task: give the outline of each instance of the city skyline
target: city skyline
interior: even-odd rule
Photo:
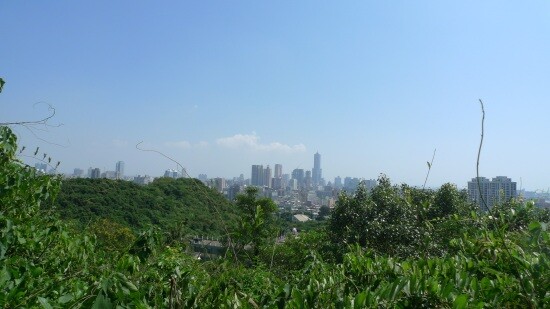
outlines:
[[[222,177],[215,175],[210,177],[205,174],[200,174],[194,177],[189,175],[185,169],[183,171],[170,169],[165,169],[164,174],[150,175],[146,174],[124,175],[124,168],[125,164],[123,160],[116,162],[114,171],[106,169],[102,170],[98,168],[89,167],[87,177],[90,178],[105,178],[134,180],[139,179],[138,183],[145,184],[153,180],[151,178],[145,183],[142,180],[143,177],[169,177],[173,178],[188,177],[195,178],[204,182],[212,180],[216,182],[220,180],[237,181],[241,183],[247,183],[252,186],[265,187],[273,189],[283,189],[289,185],[288,180],[296,179],[296,189],[305,188],[309,190],[317,190],[314,188],[320,188],[324,185],[330,185],[337,189],[344,187],[356,187],[362,180],[369,189],[376,185],[377,177],[359,176],[339,175],[331,179],[327,179],[321,178],[322,182],[316,185],[313,182],[313,171],[316,167],[320,168],[320,155],[317,151],[314,156],[313,167],[311,170],[301,169],[297,168],[285,173],[282,164],[274,164],[273,170],[267,164],[265,169],[262,165],[252,164],[252,169],[249,178],[244,177],[243,173],[226,177]],[[516,191],[524,190],[533,192],[538,191],[545,192],[545,188],[541,189],[535,189],[518,187],[516,182],[505,176],[496,176],[491,180],[501,186],[503,182],[513,184],[513,187],[505,187],[505,196],[508,197],[517,195]],[[460,189],[466,189],[470,197],[478,195],[476,177],[463,183],[453,183]],[[497,197],[501,187],[491,188],[491,192],[483,193],[486,200]],[[483,183],[483,192],[489,190],[489,185],[491,181],[485,177],[479,175],[480,183]],[[75,168],[73,174],[65,173],[68,177],[84,177],[83,170],[79,168]],[[42,163],[36,163],[35,168],[43,172],[48,171],[48,164]],[[312,181],[311,186],[302,186],[308,177]],[[433,186],[428,186],[427,188],[436,189],[439,187]],[[412,185],[420,188],[420,185]],[[546,191],[550,193],[550,187]]]
[[[465,1],[450,3],[437,1],[386,3],[357,2],[334,5],[316,2],[238,3],[169,1],[163,4],[101,1],[88,2],[23,3],[15,1],[4,3],[0,12],[0,27],[5,30],[0,51],[3,66],[0,75],[6,82],[0,98],[0,122],[39,120],[49,115],[48,104],[55,108],[56,114],[50,121],[51,127],[39,127],[33,132],[15,125],[20,144],[29,152],[38,147],[56,162],[61,161],[60,172],[71,173],[76,168],[98,167],[113,170],[116,160],[125,161],[124,174],[161,175],[164,170],[179,168],[176,163],[150,150],[158,151],[179,162],[193,178],[202,174],[229,178],[249,171],[251,165],[282,164],[287,172],[297,168],[313,171],[311,158],[317,151],[322,154],[322,177],[331,181],[337,176],[376,178],[383,172],[394,182],[422,186],[435,148],[437,149],[426,187],[438,187],[447,182],[463,185],[476,174],[476,163],[481,131],[480,98],[485,104],[485,128],[479,175],[506,175],[531,190],[550,188],[546,158],[550,150],[547,140],[550,93],[550,38],[550,3],[544,0],[521,3],[494,1]],[[22,160],[32,166],[37,162],[22,156]]]

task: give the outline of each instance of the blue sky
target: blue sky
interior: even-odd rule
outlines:
[[[322,153],[323,176],[330,181],[336,176],[375,178],[383,172],[395,182],[422,185],[433,150],[437,150],[428,185],[434,187],[450,181],[462,187],[475,173],[481,114],[478,98],[484,100],[486,112],[486,132],[480,170],[482,176],[507,175],[529,190],[549,188],[548,169],[550,96],[550,1],[473,1],[363,1],[340,3],[317,1],[230,2],[196,1],[31,1],[9,1],[0,5],[0,75],[7,82],[0,98],[0,122],[37,119],[47,114],[47,103],[58,111],[51,123],[64,125],[33,133],[50,143],[45,143],[24,128],[16,128],[22,144],[33,150],[38,145],[61,164],[61,171],[71,172],[73,168],[101,167],[113,171],[116,161],[125,160],[127,173],[158,175],[175,164],[154,153],[136,150],[137,143],[176,158],[193,177],[204,172],[210,177],[250,176],[250,165],[282,163],[285,174],[297,167],[311,170],[315,151]]]

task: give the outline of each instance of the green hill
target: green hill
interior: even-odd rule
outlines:
[[[135,230],[139,230],[151,225],[155,225],[165,229],[170,229],[180,226],[186,234],[219,235],[224,234],[224,224],[229,227],[233,225],[238,217],[237,209],[219,193],[203,185],[200,181],[193,179],[180,179],[160,178],[146,186],[137,185],[131,182],[102,179],[69,179],[62,182],[61,190],[54,205],[63,219],[76,220],[82,225],[86,225],[98,219],[103,218],[125,225]]]

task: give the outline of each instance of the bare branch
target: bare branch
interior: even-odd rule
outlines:
[[[63,145],[56,143],[48,141],[38,136],[34,131],[37,128],[30,127],[27,125],[20,125],[29,131],[35,138],[43,142],[48,144],[57,146],[65,148],[68,148],[69,146]],[[69,144],[70,146],[70,141],[69,140]]]
[[[489,210],[488,206],[487,204],[483,197],[480,183],[479,178],[479,168],[480,156],[483,143],[484,135],[484,124],[485,114],[483,102],[480,98],[479,101],[481,105],[482,114],[481,129],[481,136],[480,143],[478,151],[477,159],[476,172],[476,179],[478,187],[478,192],[482,203],[482,207],[483,205],[488,212]]]
[[[177,161],[161,152],[153,149],[143,149],[138,146],[144,142],[142,141],[135,145],[137,150],[148,152],[153,152],[158,154],[177,164],[178,167],[182,169],[182,172],[186,174],[187,177],[190,177],[189,176],[182,165]]]
[[[56,115],[56,109],[51,105],[44,102],[38,102],[32,105],[34,109],[38,104],[46,104],[50,113],[48,116],[39,120],[32,121],[28,121],[6,122],[0,123],[0,126],[12,126],[14,131],[17,132],[16,128],[19,126],[29,131],[36,139],[48,144],[66,148],[69,146],[57,143],[51,142],[37,135],[37,131],[45,132],[49,132],[49,128],[54,128],[59,127],[63,125],[62,123],[51,125],[50,120]],[[70,145],[70,140],[68,144]]]
[[[48,109],[51,113],[50,115],[42,119],[33,121],[28,121],[10,122],[0,123],[0,125],[4,126],[15,125],[41,125],[52,126],[47,123],[48,121],[49,120],[55,116],[56,112],[55,108],[49,104],[48,105]],[[38,102],[33,105],[33,107],[40,103],[42,102]],[[60,125],[62,124],[58,125],[56,126],[62,126]]]

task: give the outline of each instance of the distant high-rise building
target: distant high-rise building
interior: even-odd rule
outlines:
[[[254,186],[264,186],[264,179],[265,181],[263,165],[252,165],[251,178],[251,185]]]
[[[291,178],[289,174],[283,174],[282,177],[282,189],[285,189],[288,185],[289,182]]]
[[[377,181],[373,179],[368,179],[370,180],[365,180],[363,181],[366,188],[370,190],[371,190],[377,186]]]
[[[79,178],[83,176],[84,170],[83,170],[79,168],[75,168],[73,172],[73,176]]]
[[[302,187],[304,183],[305,174],[303,169],[294,169],[292,173],[292,179],[298,180],[297,181],[297,183],[298,187]]]
[[[95,179],[99,179],[101,176],[101,172],[99,168],[92,168],[91,171],[90,178]]]
[[[496,204],[504,202],[516,197],[517,197],[517,183],[512,181],[511,179],[505,176],[498,176],[490,180],[484,177],[474,178],[468,182],[468,196],[470,200],[476,203],[483,208],[485,203],[490,208]]]
[[[341,189],[343,187],[342,180],[340,176],[336,176],[338,177],[335,177],[334,184],[334,188],[339,189]]]
[[[289,180],[289,188],[292,190],[297,190],[298,188],[298,180],[294,178],[293,178]]]
[[[307,189],[305,190],[310,190],[312,187],[312,175],[311,171],[307,171],[305,172],[304,187]]]
[[[360,182],[360,178],[345,177],[344,182],[344,188],[348,191],[352,192],[356,190]]]
[[[146,185],[152,182],[153,180],[153,178],[147,175],[143,176],[139,175],[137,176],[135,176],[133,181],[134,183],[142,185]]]
[[[241,189],[241,186],[237,184],[233,184],[235,185],[230,186],[227,191],[227,197],[230,201],[234,201],[236,197],[239,193]]]
[[[274,178],[282,178],[282,165],[280,164],[275,164],[274,171]]]
[[[114,171],[106,171],[101,174],[101,178],[114,179],[112,180],[117,179],[117,173]]]
[[[200,174],[197,176],[199,177],[197,178],[205,184],[207,183],[208,179],[207,175],[205,174]]]
[[[271,169],[268,164],[264,171],[264,186],[271,188],[272,186],[272,173]]]
[[[215,178],[211,181],[213,182],[213,186],[217,191],[221,193],[226,187],[226,182],[224,178],[221,178],[217,177],[219,178]]]
[[[277,190],[282,189],[283,189],[283,179],[281,178],[272,178],[272,188]]]
[[[282,173],[282,165],[280,164],[275,164],[274,171],[274,176],[272,179],[271,187],[275,189],[282,189],[284,188],[283,184]]]
[[[172,178],[177,179],[177,178],[181,178],[181,173],[179,171],[171,169],[167,169],[164,174],[164,177]]]
[[[123,179],[124,175],[124,167],[125,165],[123,161],[119,161],[116,163],[116,167],[115,171],[116,175],[115,178],[118,179]]]
[[[314,186],[316,187],[320,185],[321,183],[322,176],[321,161],[321,156],[318,152],[314,154],[314,166],[312,170],[312,181]]]

